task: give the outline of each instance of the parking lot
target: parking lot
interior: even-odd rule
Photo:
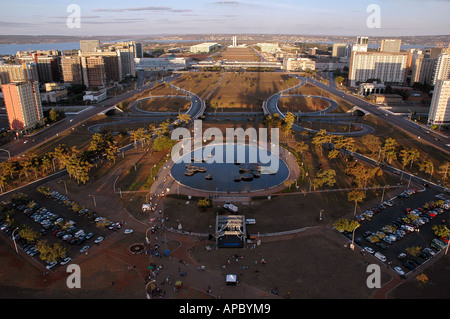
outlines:
[[[12,240],[13,232],[16,226],[18,229],[14,234],[15,240],[19,253],[27,254],[29,258],[33,258],[48,269],[56,270],[82,254],[87,254],[90,248],[96,245],[101,245],[103,240],[113,232],[121,228],[121,222],[112,222],[102,217],[85,207],[81,208],[83,203],[75,203],[68,197],[53,191],[45,195],[36,190],[25,193],[28,197],[26,201],[18,203],[8,203],[6,210],[14,210],[14,226],[9,226],[7,222],[3,217],[0,223],[0,228],[3,236],[8,237],[4,240]],[[67,249],[66,256],[55,262],[50,264],[43,261],[39,258],[40,253],[36,248],[36,243],[40,240],[46,240],[49,244],[58,243]],[[25,239],[20,238],[19,231],[25,224],[40,234],[38,239],[32,243],[28,243]]]
[[[436,225],[448,225],[450,201],[450,196],[435,189],[426,188],[418,190],[409,190],[393,198],[386,200],[383,205],[377,205],[364,213],[356,216],[361,226],[355,232],[355,244],[363,249],[362,254],[373,254],[379,261],[384,263],[402,276],[406,276],[413,271],[421,268],[436,255],[447,247],[447,238],[437,238],[432,228]],[[409,253],[406,249],[420,246],[420,250],[416,256]],[[346,234],[348,238],[352,238],[352,234]],[[436,202],[441,204],[436,206]]]

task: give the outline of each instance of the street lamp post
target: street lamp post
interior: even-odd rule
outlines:
[[[65,191],[66,195],[68,194],[67,185],[65,181],[64,180],[60,180],[59,183],[62,182],[63,182],[65,187]]]
[[[321,211],[320,209],[319,218],[320,222],[322,219],[322,213],[324,210],[323,208]]]
[[[381,203],[383,203],[384,199],[386,184],[383,188],[382,198],[381,199]]]
[[[91,196],[93,199],[94,203],[94,207],[96,207],[96,200],[94,195],[88,195]]]
[[[15,247],[16,252],[18,255],[18,250],[16,242],[14,236],[14,232],[19,229],[18,228],[17,226],[12,233],[12,236],[11,234]]]
[[[9,151],[5,149],[0,149],[2,151],[4,151],[8,153],[8,158],[11,159],[11,156]]]

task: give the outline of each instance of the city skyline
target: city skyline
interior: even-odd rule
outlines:
[[[267,1],[231,1],[199,0],[187,2],[174,0],[145,3],[141,1],[129,1],[125,3],[117,1],[79,1],[75,3],[80,9],[80,28],[69,28],[66,23],[71,11],[66,11],[71,2],[42,1],[37,4],[30,1],[19,0],[2,4],[2,11],[0,15],[1,34],[6,35],[26,34],[31,35],[74,35],[78,36],[97,35],[201,34],[205,33],[236,34],[261,33],[270,34],[298,34],[347,36],[360,34],[374,36],[443,35],[450,31],[450,2],[441,0],[433,0],[422,2],[415,0],[397,0],[361,1],[353,0],[342,2],[323,0],[316,2],[285,0],[274,3]],[[372,13],[367,7],[374,4],[380,9],[379,28],[372,28],[366,24]]]

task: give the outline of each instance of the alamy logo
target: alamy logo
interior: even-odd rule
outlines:
[[[67,268],[66,272],[70,274],[66,280],[66,283],[67,287],[71,289],[76,288],[81,288],[81,269],[79,265],[75,264],[71,264],[67,266]]]
[[[272,128],[270,131],[270,143],[268,140],[268,128],[259,128],[258,133],[255,128],[251,127],[245,130],[242,128],[227,128],[225,143],[222,131],[218,128],[208,128],[203,133],[201,120],[194,120],[193,138],[189,129],[180,127],[175,129],[172,133],[171,139],[181,141],[172,148],[171,155],[174,163],[190,163],[192,159],[188,154],[193,153],[193,157],[196,161],[210,163],[261,163],[261,174],[272,174],[277,172],[279,168],[279,128]],[[243,148],[242,145],[248,145],[248,158]],[[202,143],[214,139],[213,141],[205,146]]]
[[[367,266],[366,272],[371,274],[367,277],[366,283],[367,287],[371,289],[376,288],[381,288],[381,270],[379,265],[375,264],[371,264]]]
[[[375,4],[370,4],[367,8],[367,13],[371,13],[367,19],[366,22],[367,27],[372,29],[375,28],[381,28],[381,9],[379,5]]]
[[[66,11],[68,13],[72,13],[67,17],[66,24],[69,29],[77,28],[81,28],[81,9],[79,5],[75,4],[71,4],[67,6]]]

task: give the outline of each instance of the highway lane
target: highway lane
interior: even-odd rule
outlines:
[[[441,136],[417,125],[406,119],[401,115],[396,115],[386,110],[352,95],[347,94],[335,88],[326,85],[313,79],[307,79],[307,81],[337,96],[375,116],[413,135],[418,139],[425,141],[437,148],[448,154],[450,153],[450,148],[445,145],[450,143],[450,139]]]

